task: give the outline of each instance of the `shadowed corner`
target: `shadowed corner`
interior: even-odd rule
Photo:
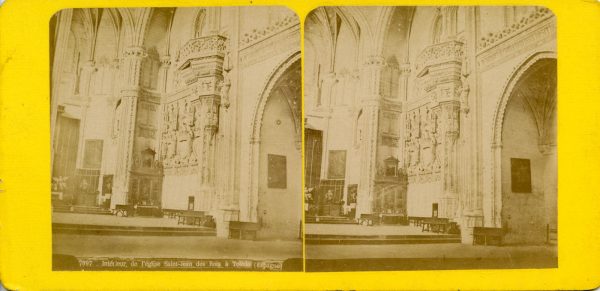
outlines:
[[[52,270],[54,271],[75,270],[80,270],[78,261],[75,256],[69,255],[57,254],[53,254],[52,259]]]
[[[283,263],[282,271],[285,272],[301,272],[303,269],[303,259],[301,258],[293,258],[291,259],[286,259]]]
[[[3,282],[0,281],[0,291],[9,291],[14,289],[8,289],[4,286]],[[0,1],[1,4],[4,1]],[[15,288],[14,290],[16,290]]]

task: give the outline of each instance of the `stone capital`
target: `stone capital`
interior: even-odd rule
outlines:
[[[171,60],[171,56],[167,55],[160,57],[160,61],[162,66],[166,66],[166,67],[170,66],[172,62]]]
[[[399,66],[399,72],[402,77],[406,77],[410,74],[411,70],[410,64],[408,63],[404,63]]]
[[[126,47],[123,54],[125,58],[142,58],[147,56],[145,48],[140,46],[129,46],[131,47]]]
[[[374,55],[367,57],[365,63],[363,64],[367,67],[384,67],[386,63],[385,60],[385,58],[381,55]]]

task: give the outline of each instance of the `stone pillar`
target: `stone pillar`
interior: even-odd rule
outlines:
[[[457,140],[459,136],[459,110],[460,106],[457,101],[451,101],[441,104],[441,115],[443,119],[442,124],[443,139],[442,144],[444,147],[443,152],[444,158],[444,162],[441,168],[443,185],[443,210],[445,213],[445,217],[452,219],[457,219],[458,198],[457,185],[458,181],[457,176],[458,175],[456,158],[457,154]]]
[[[57,34],[55,37],[54,59],[52,61],[52,75],[51,100],[50,98],[51,106],[51,121],[50,125],[51,129],[51,136],[53,143],[52,149],[54,149],[56,122],[58,114],[59,94],[61,74],[63,70],[63,64],[67,56],[67,51],[68,40],[70,33],[70,28],[72,20],[73,9],[66,9],[59,11],[56,15]],[[51,165],[50,169],[53,169],[54,152],[51,153]]]
[[[544,190],[545,213],[546,222],[550,227],[557,230],[557,158],[556,145],[543,145],[543,150],[541,151],[545,158],[544,171],[544,185],[543,192]]]
[[[79,137],[79,144],[77,158],[77,167],[82,169],[83,164],[85,141],[85,130],[87,126],[87,114],[90,104],[91,99],[90,96],[90,85],[92,77],[93,72],[96,70],[95,65],[93,60],[90,60],[82,64],[78,87],[81,100],[81,123]]]
[[[492,207],[492,213],[490,213],[493,227],[501,227],[502,225],[501,217],[502,201],[502,172],[501,168],[502,162],[502,144],[498,141],[492,145],[493,156],[494,162],[494,169],[491,170],[494,175],[492,188],[493,193],[491,198],[490,196]]]
[[[379,116],[381,96],[381,78],[385,65],[385,59],[381,56],[374,56],[369,57],[363,68],[362,79],[362,88],[361,92],[362,96],[362,107],[365,125],[361,149],[361,159],[360,176],[357,201],[356,216],[357,217],[364,213],[371,213],[372,211],[375,187],[375,180],[377,169],[377,152],[379,137]]]
[[[160,62],[161,60],[161,64],[158,73],[158,91],[162,93],[165,93],[167,88],[168,74],[171,64],[171,57],[168,55],[161,57]]]
[[[481,123],[481,114],[480,110],[481,104],[477,82],[477,65],[476,58],[478,34],[478,23],[477,19],[478,7],[467,7],[465,15],[465,67],[462,71],[464,77],[466,71],[467,78],[463,80],[463,96],[461,96],[461,105],[463,106],[464,124],[461,134],[465,135],[461,160],[463,160],[463,166],[465,178],[463,188],[465,192],[460,194],[466,201],[463,202],[462,217],[460,224],[461,230],[461,241],[465,244],[471,244],[473,240],[472,234],[474,226],[484,226],[483,218],[481,183],[480,171],[482,170],[480,163],[481,147],[481,140],[479,131]],[[500,223],[499,216],[493,220]]]
[[[333,106],[333,87],[336,81],[336,76],[335,72],[330,72],[325,74],[324,75],[322,80],[320,96],[319,96],[318,102],[317,106],[325,105],[323,106],[328,107]]]
[[[129,187],[131,172],[133,161],[133,151],[135,139],[136,118],[138,98],[140,94],[140,90],[139,85],[141,73],[142,61],[146,54],[143,47],[134,46],[125,48],[121,68],[123,72],[122,88],[120,93],[122,110],[121,111],[121,127],[119,131],[118,142],[116,168],[114,179],[113,195],[111,201],[111,209],[117,204],[126,204],[128,200]]]
[[[404,156],[405,146],[404,137],[406,133],[406,128],[404,124],[406,120],[407,112],[408,85],[408,80],[410,73],[410,63],[402,63],[399,68],[399,88],[398,90],[399,94],[399,98],[401,106],[400,121],[401,123],[399,127],[400,132],[399,134],[400,138],[398,154],[399,164],[401,168],[405,165]]]

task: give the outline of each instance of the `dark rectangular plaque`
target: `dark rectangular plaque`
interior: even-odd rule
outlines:
[[[102,188],[102,194],[112,194],[113,180],[113,175],[104,175],[103,179]]]
[[[532,193],[531,174],[530,160],[528,159],[511,158],[511,188],[512,192],[517,193]]]
[[[357,194],[358,184],[350,184],[348,185],[347,198],[347,204],[349,205],[357,202]]]
[[[330,150],[329,152],[328,175],[328,179],[345,179],[346,163],[346,150]]]
[[[85,140],[85,148],[83,164],[83,168],[94,169],[99,169],[101,166],[102,160],[103,140]]]
[[[286,159],[286,156],[278,155],[268,154],[268,188],[286,189],[287,187]]]

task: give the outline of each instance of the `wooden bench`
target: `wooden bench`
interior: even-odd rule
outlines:
[[[473,232],[473,245],[479,244],[488,245],[502,245],[502,238],[504,234],[504,230],[502,228],[482,227],[474,227]]]
[[[182,212],[181,210],[171,209],[163,209],[162,211],[164,215],[165,215],[169,218],[177,218],[180,214],[181,216]]]
[[[257,232],[260,228],[260,226],[258,223],[239,221],[229,221],[229,238],[246,239],[250,237],[254,240],[256,240]]]
[[[428,218],[423,220],[421,224],[422,224],[422,232],[427,231],[429,231],[439,233],[444,233],[446,232],[448,227],[449,227],[449,219],[445,218],[439,218],[431,217],[433,218]]]
[[[423,221],[424,220],[429,218],[431,217],[426,217],[412,216],[408,216],[409,224],[411,223],[415,226],[421,226]]]
[[[182,211],[178,216],[178,225],[181,224],[189,224],[201,226],[204,221],[206,217],[205,213],[204,211],[200,211],[186,210],[187,211]]]
[[[125,204],[116,204],[114,209],[113,212],[115,216],[119,216],[123,217],[134,216],[134,209],[133,205]]]
[[[408,225],[408,221],[405,215],[399,214],[383,213],[385,214],[381,214],[381,224],[393,224],[404,225]]]
[[[376,224],[379,224],[380,220],[380,218],[377,214],[373,214],[363,213],[358,220],[359,224],[362,225],[372,226]]]
[[[139,205],[136,207],[134,207],[136,216],[145,216],[162,217],[163,215],[161,210],[160,207],[156,206],[149,206]]]

